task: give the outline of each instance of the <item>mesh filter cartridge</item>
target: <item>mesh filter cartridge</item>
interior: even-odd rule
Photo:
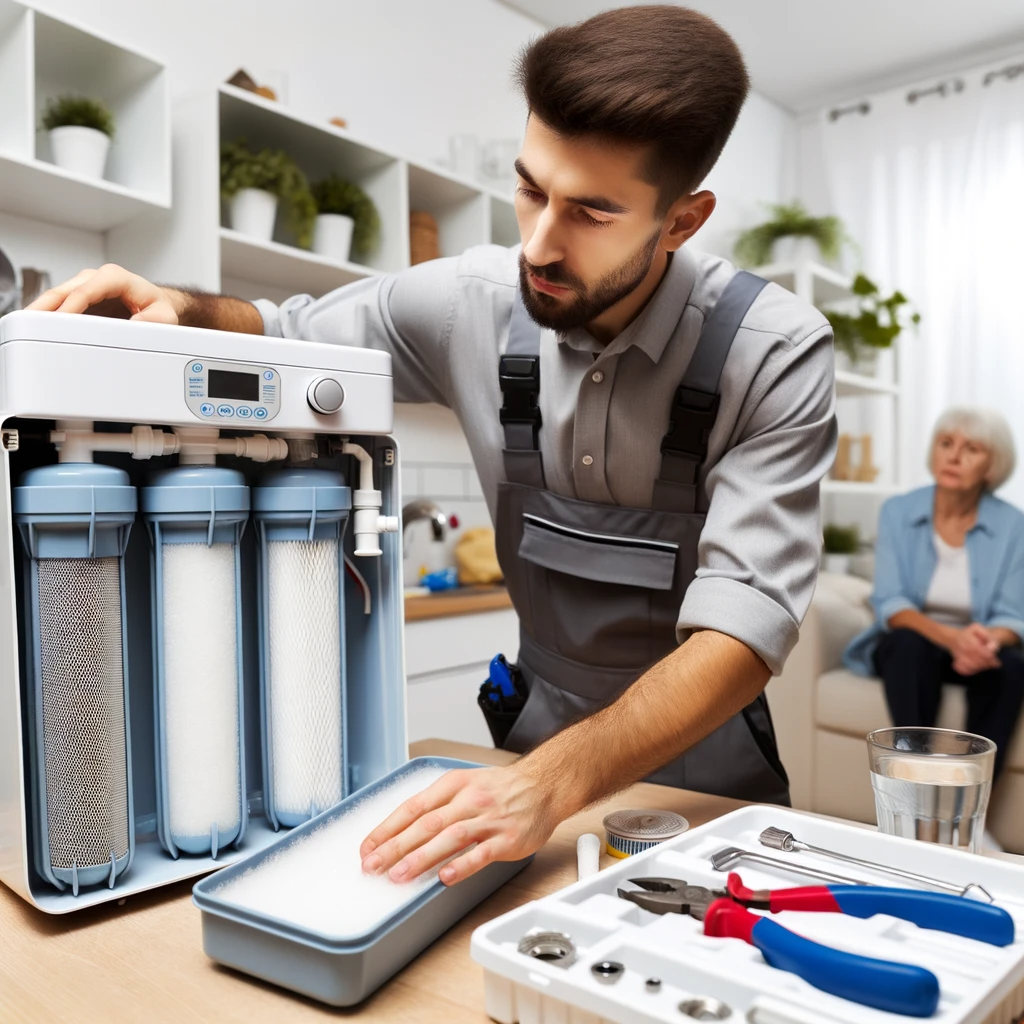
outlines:
[[[172,855],[208,853],[216,858],[218,850],[243,838],[247,818],[244,770],[239,542],[248,516],[249,492],[241,472],[210,466],[185,466],[156,473],[141,495],[153,542],[154,675],[156,683],[158,830],[162,844]]]
[[[124,582],[122,558],[135,512],[136,494],[125,472],[112,467],[71,463],[29,470],[14,490],[14,512],[29,560],[26,610],[27,704],[32,725],[29,736],[32,831],[37,872],[60,889],[70,885],[76,896],[80,886],[106,881],[111,887],[129,866],[134,852],[134,823],[132,810],[126,638],[124,632]]]
[[[270,473],[253,494],[254,515],[260,539],[261,637],[264,744],[265,808],[275,827],[297,825],[340,801],[345,794],[346,765],[345,752],[344,561],[341,539],[351,505],[351,495],[340,474],[324,470],[293,469]]]

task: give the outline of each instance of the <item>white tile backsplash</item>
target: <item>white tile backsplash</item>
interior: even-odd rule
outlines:
[[[421,494],[438,502],[464,499],[467,495],[464,465],[436,465],[424,464],[419,467]]]

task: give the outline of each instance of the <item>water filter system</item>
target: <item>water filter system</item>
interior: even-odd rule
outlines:
[[[56,313],[17,312],[0,320],[0,835],[0,880],[45,912],[62,913],[198,874],[269,845],[278,830],[301,824],[400,766],[407,759],[397,450],[393,440],[390,356],[369,350]]]

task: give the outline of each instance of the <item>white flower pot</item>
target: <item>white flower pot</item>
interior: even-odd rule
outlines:
[[[350,255],[355,220],[347,215],[331,214],[319,214],[315,220],[312,247],[314,252],[322,256],[330,258],[338,262],[348,262]]]
[[[787,236],[777,240],[773,245],[773,253],[772,262],[777,264],[800,265],[809,262],[822,263],[823,259],[818,242],[812,238],[804,236]]]
[[[81,126],[69,125],[51,129],[49,133],[52,154],[54,163],[63,169],[91,178],[103,178],[111,140],[107,134],[97,129]]]
[[[841,574],[848,574],[850,570],[852,556],[845,554],[835,554],[825,553],[823,557],[823,570],[830,573]]]
[[[239,191],[230,201],[230,214],[231,226],[235,231],[261,241],[271,241],[273,236],[278,197],[267,190],[248,188]]]

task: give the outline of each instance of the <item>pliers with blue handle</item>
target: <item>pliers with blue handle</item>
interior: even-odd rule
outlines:
[[[864,1005],[906,1015],[925,1017],[933,1014],[939,1001],[939,983],[935,975],[923,967],[861,956],[837,950],[795,934],[770,919],[754,914],[744,904],[772,911],[792,909],[849,913],[860,918],[883,912],[930,927],[934,927],[1001,945],[1013,942],[1013,921],[1004,910],[957,897],[907,890],[866,887],[808,887],[790,891],[798,894],[789,898],[786,891],[752,891],[743,886],[738,874],[731,874],[727,890],[714,890],[671,878],[641,878],[630,880],[640,891],[618,890],[618,895],[653,913],[685,913],[703,922],[706,936],[740,938],[759,949],[769,965],[795,974],[821,990]],[[849,895],[846,889],[868,888],[872,899]],[[926,901],[935,901],[925,910]]]

